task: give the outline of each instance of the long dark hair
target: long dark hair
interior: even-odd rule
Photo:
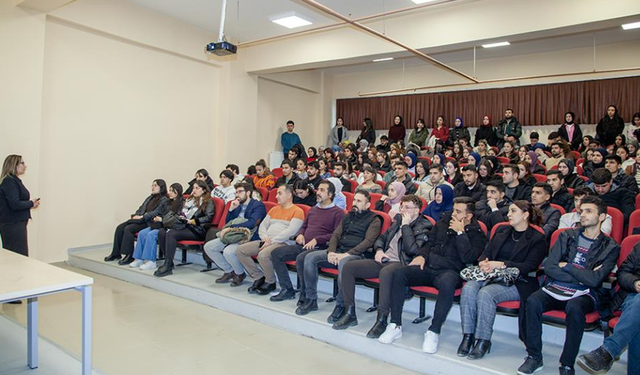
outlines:
[[[184,204],[184,198],[183,194],[184,190],[182,185],[179,183],[174,183],[170,185],[170,189],[171,189],[176,192],[176,198],[172,201],[170,209],[170,211],[177,213],[181,210]]]
[[[365,126],[365,130],[373,129],[373,124],[371,119],[367,117],[367,118],[364,119]]]
[[[538,208],[532,203],[527,201],[521,200],[517,200],[512,203],[517,206],[521,211],[529,213],[528,220],[529,224],[538,226],[542,225],[544,217],[542,211]]]
[[[146,209],[148,211],[152,211],[156,209],[160,203],[160,202],[162,198],[167,196],[167,186],[166,182],[162,179],[157,179],[152,182],[156,183],[159,186],[160,190],[158,194],[152,194],[152,198],[149,202]]]
[[[211,192],[208,185],[203,181],[199,180],[197,180],[194,184],[194,185],[198,185],[204,192],[203,194],[199,200],[195,199],[193,193],[191,194],[189,198],[193,198],[195,202],[195,204],[200,212],[204,212],[206,209],[206,207],[211,200],[211,196],[210,194]]]

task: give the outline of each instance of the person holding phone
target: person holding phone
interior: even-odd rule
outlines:
[[[30,199],[30,193],[24,185],[20,177],[26,172],[27,166],[21,155],[8,155],[4,161],[0,178],[0,234],[3,248],[28,257],[28,246],[27,225],[31,215],[30,211],[39,207],[40,203],[40,198]]]

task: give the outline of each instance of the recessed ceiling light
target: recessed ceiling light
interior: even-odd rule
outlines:
[[[270,20],[275,23],[290,29],[309,25],[313,23],[293,13],[290,13],[285,15],[273,17]]]
[[[631,23],[622,25],[622,27],[624,30],[628,30],[640,28],[640,22],[634,22],[636,23]]]
[[[511,43],[504,41],[506,42],[500,42],[488,44],[482,45],[483,48],[491,48],[505,46],[509,46],[510,44]]]
[[[435,1],[437,0],[412,0],[413,2],[417,4],[421,4]]]
[[[393,57],[388,57],[386,58],[374,59],[373,62],[377,62],[390,61],[394,59]]]

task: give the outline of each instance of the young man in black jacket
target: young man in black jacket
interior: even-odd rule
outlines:
[[[469,197],[456,197],[453,202],[453,213],[444,213],[429,235],[429,240],[418,250],[418,254],[407,267],[395,270],[392,277],[391,306],[391,322],[398,327],[402,326],[402,311],[405,298],[404,290],[408,286],[431,286],[438,289],[438,295],[436,301],[432,323],[425,335],[422,350],[427,353],[433,354],[437,351],[440,332],[453,303],[455,290],[463,285],[459,273],[466,265],[475,262],[483,250],[487,239],[474,216],[475,204],[473,199]],[[386,327],[386,316],[385,319],[379,319],[372,330],[383,331]]]
[[[546,276],[545,287],[532,294],[527,300],[526,309],[526,345],[528,356],[518,370],[518,374],[528,375],[541,370],[543,366],[542,351],[542,316],[545,311],[560,310],[566,312],[566,336],[563,351],[560,357],[560,374],[575,375],[574,366],[584,331],[586,315],[596,309],[607,293],[602,287],[602,283],[616,264],[620,249],[619,245],[612,239],[601,232],[601,225],[606,217],[607,207],[602,199],[588,195],[581,202],[581,228],[571,229],[562,232],[550,252],[547,259],[543,263]],[[553,290],[560,290],[573,293],[573,297],[559,296]]]
[[[382,195],[388,195],[388,188],[391,183],[395,181],[399,181],[405,185],[407,195],[414,194],[416,193],[417,189],[416,183],[413,182],[413,180],[408,172],[408,166],[406,162],[401,160],[394,164],[394,174],[387,184],[383,191]]]
[[[561,171],[557,170],[550,170],[546,173],[547,177],[547,183],[551,186],[552,190],[552,194],[551,198],[550,203],[558,205],[564,208],[566,212],[570,212],[574,209],[574,205],[573,198],[564,185],[564,177]]]
[[[409,264],[417,254],[419,249],[424,246],[428,239],[429,232],[432,228],[431,222],[421,215],[422,207],[422,202],[420,198],[414,195],[406,195],[401,198],[400,213],[395,216],[391,225],[374,243],[374,259],[355,260],[349,262],[345,265],[341,274],[340,287],[343,294],[345,308],[347,312],[332,327],[339,330],[357,325],[357,320],[355,308],[355,287],[356,279],[363,278],[380,278],[380,299],[378,309],[378,320],[386,319],[390,311],[391,285],[393,271]],[[381,333],[370,331],[367,336],[371,338],[377,338]],[[398,327],[395,338],[402,337],[401,327]],[[395,331],[395,324],[391,324],[392,331]]]
[[[463,181],[455,185],[454,192],[454,197],[470,197],[475,203],[485,198],[486,195],[485,186],[478,181],[478,172],[475,166],[470,163],[462,168]]]
[[[512,201],[520,200],[531,201],[531,194],[532,188],[523,181],[519,179],[519,173],[520,171],[518,166],[514,164],[508,164],[503,167],[503,174],[502,178],[505,185],[505,195]]]
[[[493,180],[486,183],[486,199],[480,200],[476,206],[475,213],[476,219],[484,223],[489,230],[498,223],[508,221],[508,214],[509,206],[512,202],[505,194],[505,186],[500,180]]]
[[[550,205],[550,201],[553,190],[549,184],[537,182],[533,187],[532,194],[532,203],[543,212],[544,218],[542,228],[544,230],[547,241],[549,241],[553,232],[558,228],[561,215],[560,211]]]
[[[276,188],[284,184],[287,184],[293,186],[297,180],[300,180],[296,172],[295,174],[295,168],[294,163],[290,160],[286,159],[281,162],[281,168],[283,175],[277,179],[275,186]]]
[[[635,207],[635,195],[627,189],[615,183],[611,174],[610,171],[604,168],[598,168],[593,173],[591,177],[591,183],[587,185],[605,202],[607,206],[616,208],[621,211],[624,217],[625,225],[628,223],[629,218]]]
[[[636,195],[639,193],[639,189],[638,184],[634,177],[626,174],[625,171],[621,168],[622,162],[620,156],[616,155],[607,155],[605,158],[605,168],[611,172],[613,179],[614,183],[629,190]]]
[[[603,345],[589,353],[578,357],[578,363],[589,372],[605,372],[610,370],[616,357],[628,346],[627,374],[636,374],[640,367],[640,257],[640,243],[637,243],[617,272],[618,284],[620,288],[614,297],[611,312],[621,308],[623,313],[614,329],[614,333],[605,339]]]

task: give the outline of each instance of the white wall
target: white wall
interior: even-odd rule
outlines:
[[[153,178],[164,178],[168,184],[178,182],[186,185],[196,169],[202,167],[212,169],[213,143],[216,126],[218,68],[95,34],[55,22],[47,22],[43,100],[41,183],[43,187],[43,207],[39,221],[63,225],[43,226],[40,239],[47,244],[47,254],[41,258],[49,260],[62,258],[69,247],[108,242],[112,239],[113,228],[135,211],[149,191]]]

